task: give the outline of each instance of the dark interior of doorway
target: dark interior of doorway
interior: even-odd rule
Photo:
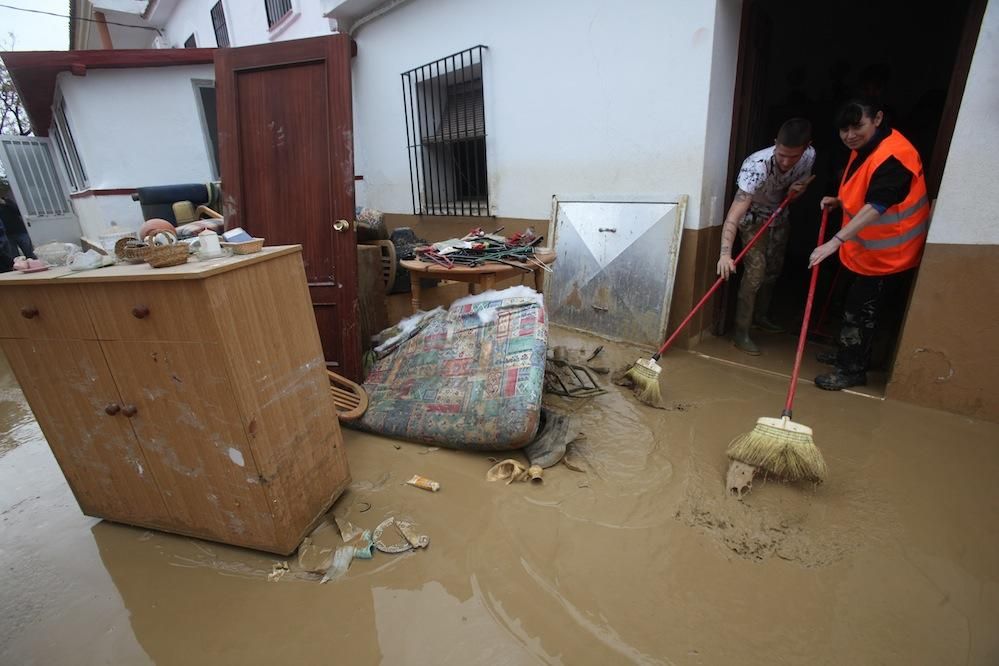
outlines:
[[[753,335],[765,353],[783,357],[761,359],[734,353],[737,360],[769,369],[791,366],[808,284],[807,258],[815,244],[820,220],[819,201],[823,195],[834,195],[848,156],[832,120],[838,105],[856,93],[877,94],[885,105],[889,122],[912,141],[922,156],[932,199],[936,194],[984,5],[983,0],[955,0],[945,5],[900,0],[805,3],[790,0],[748,0],[744,4],[726,207],[734,194],[734,180],[743,159],[752,152],[771,144],[782,121],[795,115],[807,118],[813,123],[813,143],[817,152],[814,183],[791,210],[791,232],[784,267],[775,291],[770,315],[790,331],[779,336]],[[838,330],[842,298],[847,285],[837,260],[826,260],[821,273],[812,320],[812,341],[832,344]],[[896,295],[875,341],[871,369],[889,371],[908,298],[907,288]],[[720,335],[730,331],[738,282],[731,281],[717,307],[715,333]],[[840,228],[839,216],[832,215],[827,237]]]

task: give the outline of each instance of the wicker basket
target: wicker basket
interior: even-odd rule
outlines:
[[[138,240],[133,237],[125,237],[119,239],[115,242],[114,251],[116,257],[120,260],[132,263],[141,263],[145,261],[145,255],[151,247],[146,243]]]
[[[258,252],[263,248],[265,238],[254,238],[254,239],[247,241],[235,243],[229,242],[223,242],[221,245],[232,250],[235,255],[246,255]]]
[[[186,243],[176,243],[171,245],[150,246],[145,255],[145,260],[154,268],[160,268],[174,266],[183,264],[188,261],[189,249]]]

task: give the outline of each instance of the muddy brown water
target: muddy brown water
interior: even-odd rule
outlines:
[[[9,372],[0,375],[0,664],[202,664],[240,663],[355,664],[722,664],[999,664],[999,484],[999,425],[863,397],[826,393],[802,384],[795,419],[813,427],[831,469],[829,483],[814,489],[759,480],[743,502],[725,496],[726,444],[761,416],[777,416],[785,391],[780,379],[674,351],[664,361],[666,412],[641,407],[623,388],[584,402],[552,401],[553,406],[574,411],[577,427],[587,435],[571,454],[579,473],[561,465],[546,471],[544,485],[485,483],[490,456],[441,450],[345,431],[354,483],[332,512],[370,530],[389,515],[412,521],[432,541],[425,551],[354,561],[345,579],[320,586],[289,557],[289,572],[278,581],[267,581],[277,559],[266,554],[104,522],[82,516]],[[635,350],[605,343],[599,362],[616,367],[635,360]],[[556,342],[591,351],[598,341],[553,330]],[[417,472],[443,484],[435,494],[403,484]],[[336,535],[329,526],[316,535],[317,543]]]

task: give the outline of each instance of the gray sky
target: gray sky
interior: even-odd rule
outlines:
[[[6,42],[8,33],[13,33],[15,39],[14,50],[68,50],[69,34],[68,19],[14,10],[0,5],[0,36]],[[0,0],[0,4],[45,11],[68,16],[70,0]]]

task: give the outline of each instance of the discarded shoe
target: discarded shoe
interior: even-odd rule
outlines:
[[[774,322],[767,317],[761,317],[753,323],[754,327],[768,333],[783,333],[787,330],[782,326]]]
[[[736,331],[733,335],[733,343],[736,348],[745,353],[750,355],[757,356],[761,354],[759,349],[749,336],[748,332],[744,331]]]
[[[847,373],[838,369],[833,372],[820,375],[816,377],[814,381],[817,386],[825,390],[835,391],[841,390],[855,386],[861,386],[866,385],[867,381],[866,373],[862,372],[858,373]]]
[[[821,363],[828,365],[836,365],[838,354],[836,350],[831,350],[829,351],[822,351],[817,353],[815,359]]]

